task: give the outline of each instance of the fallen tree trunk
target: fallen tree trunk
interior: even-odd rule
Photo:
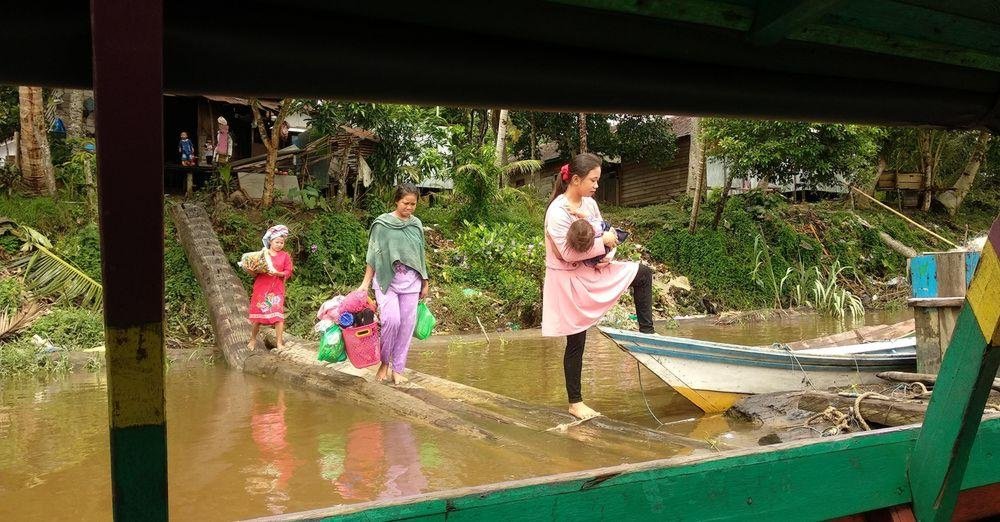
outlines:
[[[897,240],[887,233],[883,231],[876,230],[876,228],[859,216],[855,215],[856,218],[861,225],[869,229],[877,231],[880,240],[892,250],[909,259],[917,256],[917,251],[911,247]]]
[[[892,371],[876,373],[876,376],[883,379],[896,382],[912,383],[919,382],[925,385],[932,386],[936,383],[937,376],[935,374],[917,373]],[[1000,392],[1000,379],[993,379],[992,389]]]
[[[699,449],[712,449],[713,445],[706,441],[664,432],[610,419],[602,416],[574,426],[572,430],[551,430],[556,426],[568,424],[576,419],[560,408],[528,403],[509,397],[408,369],[404,375],[410,380],[407,385],[393,387],[373,383],[369,385],[399,394],[408,395],[411,400],[417,400],[445,411],[490,422],[512,426],[538,433],[545,432],[554,436],[567,437],[585,442],[589,445],[616,452],[646,452],[649,459],[662,455],[662,447],[649,446],[648,450],[637,446],[637,442],[674,445]],[[316,361],[317,343],[300,340],[286,334],[284,351],[274,351],[283,360],[293,360],[301,364],[326,364]],[[355,369],[345,362],[330,365],[330,370],[349,377],[367,382],[373,379],[373,369]],[[268,332],[265,341],[268,346],[275,346],[273,332]],[[715,448],[735,449],[729,445],[716,443]]]
[[[884,426],[899,426],[918,423],[922,423],[927,409],[927,403],[898,400],[888,400],[873,398],[865,398],[860,405],[860,412],[866,421]],[[808,391],[803,393],[799,400],[798,407],[804,410],[815,412],[821,412],[832,406],[838,409],[854,408],[855,398],[842,396],[835,393],[816,391]]]

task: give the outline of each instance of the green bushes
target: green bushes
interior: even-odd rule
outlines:
[[[97,281],[101,281],[101,264],[100,237],[98,227],[95,223],[91,223],[60,239],[54,245],[57,252],[63,259],[69,262]]]
[[[468,289],[459,284],[445,284],[435,292],[439,296],[431,306],[432,311],[439,321],[439,327],[449,330],[479,330],[479,325],[481,321],[484,328],[492,329],[497,326],[501,326],[508,321],[502,310],[498,310],[498,301],[484,293],[474,289]]]
[[[301,239],[303,252],[297,262],[296,275],[304,282],[324,285],[337,284],[348,285],[360,283],[364,273],[365,256],[367,248],[367,232],[355,216],[347,213],[325,213],[320,215],[307,225]]]
[[[51,197],[24,197],[23,196],[0,197],[0,216],[9,218],[21,225],[29,226],[38,230],[48,237],[53,238],[76,229],[78,225],[78,220],[84,217],[83,205],[72,201],[61,201]]]
[[[455,238],[456,247],[441,273],[443,281],[459,284],[474,290],[486,291],[500,297],[500,306],[504,312],[527,324],[534,324],[540,316],[541,286],[544,274],[544,247],[540,233],[531,234],[521,231],[515,223],[493,225],[467,225],[467,230]]]
[[[47,314],[37,320],[28,330],[29,335],[36,334],[48,340],[57,347],[69,350],[81,350],[95,347],[104,343],[104,332],[102,315],[98,312],[81,308],[73,308],[55,307]]]
[[[19,308],[23,298],[25,290],[24,286],[20,279],[13,277],[0,278],[0,313]]]

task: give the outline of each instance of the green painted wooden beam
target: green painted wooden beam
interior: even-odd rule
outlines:
[[[787,37],[795,30],[814,21],[837,5],[842,0],[774,0],[765,2],[760,2],[749,31],[749,41],[759,45],[772,45]]]
[[[994,31],[965,35],[961,46],[943,42],[937,37],[910,33],[896,34],[891,25],[874,31],[870,28],[836,24],[838,10],[835,6],[811,23],[789,24],[789,32],[784,39],[793,42],[814,43],[881,54],[1000,72],[1000,54],[978,50],[982,45],[969,46],[968,39],[991,40],[1000,25],[993,24]],[[754,25],[756,13],[753,6],[706,0],[660,0],[653,2],[642,0],[551,0],[561,3],[709,26],[749,33]],[[896,11],[898,23],[905,23],[914,11],[922,8],[899,3]],[[964,14],[960,11],[952,14],[960,17]]]
[[[995,335],[1000,329],[1000,303],[997,298],[997,286],[1000,282],[1000,246],[987,241],[976,273],[972,281],[939,372],[920,436],[914,447],[909,466],[909,479],[913,495],[914,511],[919,520],[947,521],[951,519],[985,404],[1000,363],[1000,347],[994,346]],[[1000,238],[1000,218],[992,226],[990,238]]]
[[[267,518],[262,520],[347,520],[352,521],[407,520],[637,520],[660,519],[693,520],[771,520],[828,519],[911,502],[911,493],[906,474],[907,459],[921,430],[913,426],[873,432],[791,443],[719,455],[663,460],[442,492],[403,499],[344,506]],[[1000,416],[983,422],[971,451],[976,458],[970,462],[962,484],[963,490],[1000,482],[1000,456],[994,449],[1000,445]]]

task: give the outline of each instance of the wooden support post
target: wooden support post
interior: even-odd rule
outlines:
[[[945,355],[921,433],[910,457],[908,474],[912,492],[914,510],[919,520],[947,521],[951,519],[972,446],[992,383],[1000,363],[1000,301],[995,297],[1000,280],[1000,218],[993,225],[977,271],[966,296],[966,303],[958,318],[950,345]]]
[[[163,46],[163,4],[158,1],[136,3],[125,0],[91,0],[95,102],[101,109],[97,119],[99,202],[105,318],[113,509],[115,520],[167,520],[167,465],[164,405],[164,287],[162,50]]]

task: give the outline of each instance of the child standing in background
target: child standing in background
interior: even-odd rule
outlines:
[[[194,153],[194,146],[188,136],[187,132],[183,131],[180,134],[180,139],[178,149],[181,165],[186,166],[190,166],[194,165],[195,156]]]

